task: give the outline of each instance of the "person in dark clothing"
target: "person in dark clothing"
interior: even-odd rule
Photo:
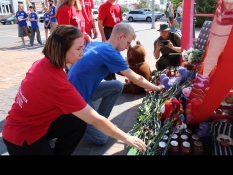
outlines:
[[[158,31],[160,32],[160,36],[155,40],[154,45],[154,55],[155,59],[158,59],[156,63],[156,69],[160,71],[172,66],[175,67],[179,65],[180,65],[180,55],[170,55],[170,53],[180,53],[181,51],[181,36],[177,33],[172,33],[170,27],[169,28],[168,24],[160,24],[160,28]],[[163,41],[165,40],[168,42],[162,43],[162,39]],[[160,55],[161,53],[161,57]]]

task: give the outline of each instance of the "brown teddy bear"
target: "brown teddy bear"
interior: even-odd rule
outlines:
[[[130,44],[128,51],[127,52],[127,59],[126,61],[129,66],[129,68],[135,72],[136,73],[142,76],[146,79],[149,80],[151,75],[151,71],[149,65],[145,62],[146,56],[146,52],[145,48],[141,45],[140,41],[136,41],[136,45],[132,47]],[[136,85],[132,82],[127,79],[125,79],[124,88],[122,92],[123,93],[127,93],[138,94],[145,93],[145,89]],[[119,71],[117,74],[121,75],[123,76]]]

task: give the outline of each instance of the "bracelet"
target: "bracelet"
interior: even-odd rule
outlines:
[[[116,132],[117,126],[115,124],[115,129],[112,135],[112,136],[109,136],[113,138],[113,135],[114,136]]]

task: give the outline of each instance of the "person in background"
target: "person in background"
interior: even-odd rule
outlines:
[[[175,18],[174,14],[173,5],[171,2],[168,7],[167,12],[168,12],[166,16],[167,20],[168,23],[171,29],[171,32],[176,32],[175,22]]]
[[[56,6],[53,4],[54,0],[48,0],[50,13],[50,22],[51,32],[53,32],[53,31],[57,26],[56,11]]]
[[[145,79],[145,78],[131,70],[125,60],[119,52],[129,48],[131,41],[136,37],[133,27],[126,23],[117,23],[114,27],[111,35],[107,42],[93,42],[88,44],[84,50],[85,54],[77,63],[73,65],[68,73],[68,80],[74,85],[77,90],[82,96],[87,103],[94,109],[95,109],[93,102],[101,98],[102,98],[101,102],[97,110],[98,113],[103,116],[107,119],[108,118],[117,99],[120,95],[122,91],[124,86],[122,82],[118,80],[106,81],[102,81],[105,76],[110,72],[121,72],[121,74],[127,77],[131,81],[139,86],[155,91],[160,91],[165,87],[161,86],[156,86]],[[88,123],[86,131],[82,140],[99,145],[103,145],[107,143],[108,135],[107,135],[91,124]]]
[[[82,14],[85,20],[85,31],[92,39],[96,39],[98,35],[96,28],[94,19],[93,15],[92,10],[94,7],[94,1],[92,0],[79,0],[83,2],[81,3],[82,7]],[[85,45],[89,43],[87,42],[89,41],[85,40]]]
[[[34,45],[34,41],[35,33],[37,34],[37,40],[40,45],[42,45],[42,43],[40,34],[39,25],[39,21],[38,23],[39,19],[37,13],[35,12],[35,8],[33,6],[29,6],[29,9],[31,13],[29,15],[29,20],[31,23],[31,30],[30,45],[28,46],[32,46]]]
[[[59,0],[57,6],[56,16],[58,23],[58,25],[72,25],[80,29],[83,34],[83,49],[85,46],[85,41],[89,42],[88,43],[92,41],[91,37],[85,32],[85,19],[82,14],[82,9],[81,4],[79,0]],[[68,72],[71,66],[72,65],[68,64],[66,66],[66,72]]]
[[[18,37],[21,37],[22,43],[22,45],[20,46],[24,47],[26,46],[25,43],[24,37],[27,36],[28,36],[28,37],[30,41],[30,35],[28,29],[26,20],[28,19],[28,15],[23,9],[23,4],[18,4],[18,11],[16,13],[16,17],[18,21]]]
[[[177,33],[172,33],[170,28],[167,23],[165,24],[160,24],[160,28],[158,31],[160,32],[160,36],[155,40],[154,45],[154,56],[157,61],[155,66],[158,71],[161,71],[167,68],[168,67],[175,67],[180,65],[180,55],[168,55],[171,53],[180,53],[182,49],[181,48],[181,36],[176,32]],[[167,40],[167,43],[165,43],[159,42],[162,40]]]
[[[180,2],[178,7],[177,8],[177,17],[176,17],[178,25],[179,25],[179,29],[182,30],[182,21],[183,7],[182,9],[183,5],[183,2]]]
[[[48,38],[48,30],[51,34],[50,20],[50,16],[49,15],[50,13],[48,7],[44,7],[44,12],[45,10],[44,17],[44,26],[45,32],[46,42]]]
[[[10,155],[71,155],[76,148],[86,129],[87,123],[93,125],[107,135],[120,140],[129,145],[134,147],[140,151],[146,151],[146,144],[140,139],[136,137],[128,135],[104,117],[100,115],[88,105],[75,88],[67,79],[67,75],[64,71],[64,67],[67,62],[73,64],[83,56],[82,41],[82,34],[80,30],[73,26],[69,25],[57,26],[49,37],[42,52],[45,56],[35,62],[26,74],[26,76],[21,83],[14,102],[6,118],[2,133],[3,140]],[[56,138],[55,147],[52,149],[48,141]]]
[[[107,0],[107,1],[99,6],[98,15],[98,26],[101,36],[103,42],[105,42],[109,39],[112,32],[114,26],[119,23],[122,22],[123,18],[122,17],[122,13],[121,6],[115,1],[117,0]],[[115,73],[111,73],[111,72],[103,79],[106,80],[116,80],[116,76]]]

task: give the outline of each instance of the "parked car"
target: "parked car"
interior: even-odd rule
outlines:
[[[4,25],[7,24],[17,24],[18,22],[17,18],[16,18],[14,14],[13,16],[4,18],[2,18],[0,22]]]
[[[157,20],[161,18],[162,16],[162,15],[156,12],[154,12],[155,17]],[[146,12],[145,13],[153,14],[151,13],[153,12],[148,11]]]
[[[142,8],[138,10],[144,11],[151,12],[152,12],[152,10],[148,8]]]
[[[158,17],[159,19],[163,17],[163,14],[159,11],[155,11],[155,13]]]
[[[121,15],[124,17],[126,17],[126,15],[130,12],[125,12]]]
[[[99,20],[98,19],[98,9],[92,9],[93,16],[95,21]]]
[[[44,13],[46,12],[42,11],[37,11],[36,13],[38,14],[39,22],[43,23],[44,21]]]
[[[151,22],[152,20],[152,14],[150,12],[146,12],[139,10],[132,10],[126,15],[126,19],[130,22],[137,21],[144,21]],[[155,18],[155,21],[157,21],[157,18]]]

